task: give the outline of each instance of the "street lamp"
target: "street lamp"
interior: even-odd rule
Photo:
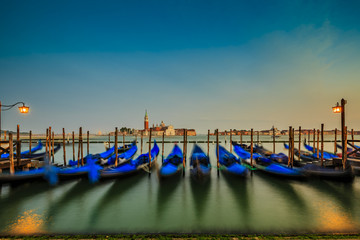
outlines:
[[[340,107],[338,102],[337,105],[332,108],[334,113],[341,113],[341,123],[342,147],[342,158],[343,166],[345,169],[346,154],[347,154],[345,150],[345,137],[347,133],[347,131],[345,134],[345,104],[348,102],[344,99],[341,99],[341,103]]]
[[[0,100],[0,141],[1,139],[1,111],[6,111],[11,109],[16,106],[20,104],[22,104],[22,106],[18,107],[20,112],[21,113],[25,114],[29,112],[29,107],[24,104],[26,103],[22,102],[18,102],[14,104],[10,105],[2,105]]]

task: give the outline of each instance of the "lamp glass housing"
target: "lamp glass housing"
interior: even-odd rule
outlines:
[[[25,114],[29,112],[29,107],[28,107],[24,105],[24,106],[19,107],[19,109],[20,113],[21,113]]]

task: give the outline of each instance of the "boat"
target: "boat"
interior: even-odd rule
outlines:
[[[101,179],[107,179],[127,176],[130,175],[136,174],[142,171],[151,171],[149,164],[149,153],[139,155],[135,160],[131,160],[121,164],[119,166],[115,167],[111,167],[105,168],[102,170],[100,172]],[[154,145],[150,152],[151,156],[151,167],[153,167],[155,161],[159,153],[159,148],[155,140],[154,141]]]
[[[300,151],[300,159],[306,162],[315,162],[319,161],[319,159],[311,153],[304,151]],[[294,148],[294,154],[295,156],[299,156],[299,150],[296,148]],[[285,149],[289,149],[289,145],[285,143],[284,142],[284,147]],[[294,163],[297,162],[299,161],[294,161]]]
[[[209,158],[197,144],[194,144],[194,146],[191,154],[190,163],[190,168],[191,166],[190,173],[191,177],[201,180],[210,177],[211,170],[211,166]]]
[[[340,168],[334,168],[322,167],[318,165],[314,164],[308,164],[301,168],[301,170],[306,176],[330,180],[341,181],[348,182],[353,180],[354,178],[354,174],[352,168],[349,166],[344,170]]]
[[[164,178],[173,176],[177,175],[182,172],[183,168],[183,154],[181,150],[177,144],[175,144],[171,152],[168,156],[163,162],[161,167],[158,173],[160,178]]]
[[[17,171],[13,174],[7,173],[1,173],[0,176],[0,185],[3,184],[19,184],[42,180],[47,180],[51,185],[55,185],[58,181],[57,174],[57,168],[47,163],[44,167],[36,169],[32,169],[25,171]]]
[[[77,178],[88,178],[91,183],[97,182],[100,176],[98,172],[104,168],[98,164],[100,163],[104,163],[104,165],[109,163],[109,160],[113,165],[115,162],[115,155],[111,155],[115,147],[114,147],[104,152],[94,155],[90,154],[84,157],[84,161],[85,165],[77,167],[77,161],[70,160],[69,163],[71,163],[69,167],[64,168],[60,168],[58,175],[61,180],[67,180]],[[122,160],[123,163],[131,159],[136,152],[137,148],[135,142],[132,147],[127,151],[119,155],[118,159]],[[108,157],[110,156],[114,158],[112,160],[108,159],[102,159],[102,157]]]
[[[219,145],[219,151],[218,153],[216,148],[216,154],[219,153],[219,157],[220,170],[225,173],[229,173],[234,175],[241,176],[243,177],[248,175],[249,171],[246,167],[241,164],[241,161],[223,147]]]
[[[129,146],[128,150],[118,155],[118,163],[120,164],[126,161],[127,161],[133,157],[136,153],[138,149],[135,141],[130,145]],[[115,154],[112,154],[108,159],[102,158],[100,159],[106,159],[101,161],[101,165],[114,165],[115,163],[115,158],[116,158]],[[115,147],[114,148],[115,150]]]
[[[20,153],[22,159],[23,158],[29,158],[29,154],[30,156],[31,155],[35,153],[43,148],[43,144],[42,144],[41,140],[39,140],[37,145],[31,149],[31,154],[30,154],[30,150],[27,150]],[[9,153],[4,153],[6,154],[1,154],[1,157],[0,158],[9,158]],[[14,155],[16,156],[16,152]]]
[[[338,156],[332,153],[328,152],[325,152],[324,150],[323,154],[323,158],[326,160],[330,160],[334,158],[337,158]],[[317,151],[316,147],[315,149],[309,145],[308,145],[304,143],[305,148],[309,151],[311,152],[315,152],[311,155],[315,158],[317,158]],[[319,151],[319,158],[321,158],[321,151]]]
[[[295,168],[290,168],[281,164],[273,162],[272,160],[268,158],[264,158],[264,157],[258,154],[257,154],[253,156],[253,164],[256,168],[256,169],[269,174],[280,177],[281,177],[298,179],[306,177],[302,174],[302,172]],[[239,155],[242,159],[244,163],[250,166],[251,165],[250,158],[250,153],[249,153],[239,145],[233,143],[235,153]]]

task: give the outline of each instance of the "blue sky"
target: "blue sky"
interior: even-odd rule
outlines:
[[[67,131],[78,130],[79,125],[92,132],[113,130],[115,126],[122,127],[143,128],[144,109],[148,110],[151,124],[163,121],[179,128],[194,128],[199,132],[205,133],[209,129],[267,129],[273,125],[285,130],[288,126],[319,129],[321,122],[328,128],[340,127],[340,117],[331,113],[331,107],[344,96],[348,101],[347,121],[349,128],[360,129],[360,114],[358,110],[360,79],[360,30],[359,1],[0,1],[0,99],[4,105],[24,100],[29,106],[31,113],[24,117],[14,110],[2,113],[2,128],[14,130],[19,123],[24,131],[44,132],[47,126],[53,126],[58,133],[64,126]]]

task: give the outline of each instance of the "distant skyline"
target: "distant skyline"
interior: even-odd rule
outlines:
[[[2,129],[16,130],[16,125],[20,123],[21,130],[42,133],[50,125],[59,134],[64,126],[67,132],[77,131],[80,126],[94,133],[113,131],[116,126],[142,129],[145,109],[149,112],[149,125],[163,121],[177,128],[194,128],[199,133],[206,133],[208,129],[270,129],[273,125],[279,129],[285,129],[289,126],[307,128],[319,128],[323,122],[326,129],[340,128],[340,116],[332,113],[331,107],[342,98],[348,99],[346,121],[349,129],[360,130],[360,16],[358,12],[360,1],[300,1],[209,1],[139,1],[135,0],[121,1],[30,1],[2,0],[0,4],[0,100],[4,104],[11,104],[21,100],[30,106],[30,114],[23,116],[15,109],[2,113]]]

